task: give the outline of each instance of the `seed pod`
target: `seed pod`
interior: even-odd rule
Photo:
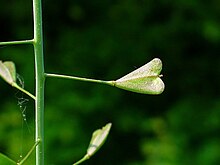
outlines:
[[[110,130],[112,124],[110,123],[109,123],[106,125],[101,129],[97,129],[99,130],[94,131],[91,139],[90,144],[87,151],[87,155],[90,157],[96,153],[104,143],[105,142]]]
[[[14,83],[16,83],[16,71],[15,64],[13,62],[9,61],[4,62],[0,61],[0,77],[2,77],[5,81],[11,85]]]
[[[161,94],[164,90],[165,86],[163,82],[160,77],[162,77],[162,75],[160,75],[160,73],[162,69],[162,63],[160,59],[158,58],[153,59],[153,60],[141,67],[126,75],[119,79],[114,82],[114,86],[115,86],[122,89],[134,92],[146,94],[154,94],[152,95]]]

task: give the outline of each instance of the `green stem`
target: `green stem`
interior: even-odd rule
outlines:
[[[90,156],[86,155],[84,157],[72,165],[77,165],[89,159],[89,157]]]
[[[42,11],[41,0],[33,0],[33,4],[34,34],[34,45],[35,63],[35,67],[36,91],[35,112],[35,137],[36,141],[40,138],[40,142],[38,146],[37,144],[36,151],[36,165],[44,165],[44,85],[45,81],[44,68],[43,47],[43,40],[42,19]]]
[[[13,45],[26,44],[33,44],[34,40],[24,40],[20,41],[12,41],[4,42],[0,42],[0,46],[5,45],[3,46],[9,45]]]
[[[96,83],[105,84],[109,85],[114,86],[115,82],[116,81],[108,81],[100,80],[85,78],[73,76],[64,75],[56,74],[45,73],[45,76],[48,77],[61,78],[65,79],[69,79],[81,81],[90,82]]]
[[[24,89],[20,87],[20,86],[15,83],[13,83],[12,86],[16,88],[29,96],[35,100],[36,100],[36,97]]]
[[[40,143],[40,139],[38,139],[35,143],[27,154],[21,161],[16,164],[18,165],[22,165],[29,157],[39,143]]]

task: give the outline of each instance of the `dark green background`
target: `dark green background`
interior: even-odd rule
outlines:
[[[220,0],[203,1],[195,0],[179,0],[175,1],[165,0],[69,0],[48,0],[43,2],[45,65],[46,72],[59,73],[106,80],[115,80],[158,56],[163,62],[163,79],[166,85],[164,93],[158,96],[143,95],[129,92],[107,86],[82,82],[76,82],[69,80],[47,79],[46,83],[45,100],[45,165],[69,165],[82,157],[85,152],[93,130],[102,127],[108,122],[113,122],[111,133],[104,146],[97,154],[84,164],[93,165],[220,165],[220,80]],[[30,101],[21,105],[26,108],[27,124],[22,125],[21,111],[17,103],[23,96],[0,79],[0,152],[4,153],[17,161],[21,153],[25,154],[33,144],[34,138],[34,102],[24,94],[24,97]],[[0,41],[31,39],[33,35],[32,2],[27,0],[9,0],[0,2]],[[23,77],[26,89],[34,93],[34,59],[32,45],[0,47],[0,60],[13,60],[16,64],[18,73]],[[34,153],[26,164],[33,164]]]

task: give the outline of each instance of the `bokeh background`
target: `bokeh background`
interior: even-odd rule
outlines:
[[[157,56],[163,61],[163,79],[167,87],[162,95],[154,96],[138,94],[102,85],[66,80],[46,79],[45,102],[45,165],[70,164],[81,158],[86,151],[92,132],[109,122],[113,124],[109,137],[101,150],[97,154],[84,164],[93,165],[213,165],[220,164],[220,34],[220,0],[203,1],[195,0],[179,0],[175,1],[167,0],[66,0],[48,0],[43,2],[44,39],[45,47],[45,68],[46,72],[58,73],[107,80],[114,80],[143,65]],[[25,154],[32,147],[34,140],[34,103],[31,99],[12,88],[2,80],[0,80],[0,151],[15,160],[20,160],[19,156]],[[31,39],[33,35],[32,0],[14,0],[0,1],[0,41]],[[21,45],[17,46],[0,46],[0,57],[1,61],[13,60],[16,64],[21,83],[24,87],[34,94],[34,62],[33,47],[29,45]],[[26,164],[33,164],[35,155],[33,154]],[[23,119],[22,114],[26,114],[27,124]]]

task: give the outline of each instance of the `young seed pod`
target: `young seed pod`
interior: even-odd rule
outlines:
[[[2,77],[5,81],[11,85],[14,85],[12,84],[16,83],[16,71],[15,64],[13,62],[9,61],[4,62],[0,61],[0,77]]]
[[[162,69],[162,63],[160,59],[158,58],[153,59],[153,60],[141,67],[126,75],[119,79],[114,82],[114,86],[115,86],[122,89],[134,92],[145,94],[153,94],[151,95],[161,94],[164,90],[165,86],[163,82],[160,77],[162,77],[162,75],[160,75],[160,73]]]
[[[99,129],[93,132],[93,133],[89,146],[87,150],[87,155],[90,157],[96,153],[104,143],[106,140],[110,130],[112,124],[110,123],[106,124],[102,129]]]

